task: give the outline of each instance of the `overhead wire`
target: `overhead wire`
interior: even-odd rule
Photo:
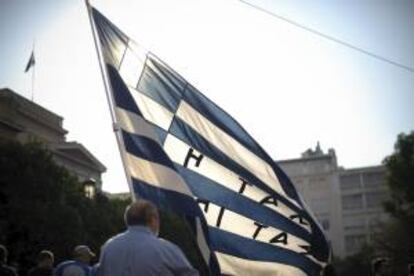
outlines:
[[[395,61],[359,47],[345,41],[339,39],[327,34],[321,32],[317,30],[304,25],[290,19],[284,16],[275,13],[245,0],[237,0],[240,2],[254,9],[258,10],[271,16],[284,21],[290,24],[326,39],[342,45],[349,48],[364,54],[381,61],[392,65],[408,71],[414,74],[414,68],[404,64]]]

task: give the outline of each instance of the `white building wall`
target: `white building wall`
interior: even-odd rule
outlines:
[[[338,167],[334,150],[329,150],[328,154],[323,153],[318,146],[315,151],[309,150],[303,154],[302,158],[278,161],[278,163],[290,178],[316,217],[331,243],[334,255],[344,257],[355,253],[366,243],[370,243],[381,230],[381,225],[388,217],[383,208],[383,202],[389,194],[385,181],[385,168],[382,166],[368,167],[348,170]]]
[[[335,255],[344,255],[344,249],[343,240],[336,238],[343,236],[340,195],[339,184],[339,180],[336,163],[336,158],[333,152],[329,155],[320,155],[293,160],[279,161],[278,163],[291,179],[306,203],[312,211],[315,217],[321,226],[330,242]]]

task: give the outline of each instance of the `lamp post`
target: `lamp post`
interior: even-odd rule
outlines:
[[[96,191],[96,183],[95,179],[91,178],[89,178],[83,182],[84,193],[87,198],[92,199],[95,197]]]

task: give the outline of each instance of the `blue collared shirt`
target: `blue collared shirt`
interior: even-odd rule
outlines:
[[[136,276],[140,275],[147,276],[161,276],[176,275],[195,276],[199,274],[190,264],[182,252],[177,246],[170,242],[159,238],[154,235],[149,228],[141,226],[132,226],[126,231],[112,238],[106,242],[102,249],[100,259],[100,263],[97,268],[97,275],[102,276]]]
[[[71,261],[66,261],[59,264],[56,268],[54,272],[54,276],[91,276],[92,274],[92,268],[88,265],[84,263],[74,260],[69,260]]]

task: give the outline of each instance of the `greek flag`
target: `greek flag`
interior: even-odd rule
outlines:
[[[131,183],[131,191],[135,196],[149,199],[161,208],[173,211],[193,219],[194,232],[203,256],[210,267],[213,275],[318,275],[329,259],[330,251],[326,239],[287,176],[247,132],[230,116],[152,53],[145,51],[93,7],[91,11],[92,22],[113,104],[112,108],[116,121],[124,164]]]

